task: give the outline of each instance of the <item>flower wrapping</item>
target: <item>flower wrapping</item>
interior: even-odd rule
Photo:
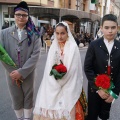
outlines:
[[[52,70],[50,72],[50,76],[52,76],[53,75],[56,80],[61,79],[62,79],[65,74],[67,73],[67,69],[62,62],[63,61],[60,61],[61,63],[57,65],[58,64],[53,65]]]
[[[7,52],[0,43],[0,61],[4,62],[4,63],[9,65],[15,68],[17,68],[16,64],[14,62]],[[22,79],[18,79],[20,80],[16,80],[16,84],[19,88],[20,86],[23,81]],[[13,82],[15,81],[14,79]]]

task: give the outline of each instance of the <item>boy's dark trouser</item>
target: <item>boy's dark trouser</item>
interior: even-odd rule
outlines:
[[[110,113],[111,103],[106,103],[105,100],[102,99],[98,94],[99,93],[95,93],[97,92],[91,88],[89,84],[88,85],[88,119],[86,120],[97,120],[98,118],[98,117],[104,120],[105,118],[105,120],[109,119],[109,113],[110,115],[109,111]]]

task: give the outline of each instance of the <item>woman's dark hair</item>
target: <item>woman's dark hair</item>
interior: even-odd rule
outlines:
[[[102,27],[105,21],[111,21],[115,22],[118,26],[117,17],[115,15],[111,14],[109,14],[105,15],[102,19]]]
[[[61,23],[58,23],[55,29],[59,26],[60,26],[64,27],[67,32],[68,32],[67,29],[67,25],[66,27],[63,23],[59,22]]]

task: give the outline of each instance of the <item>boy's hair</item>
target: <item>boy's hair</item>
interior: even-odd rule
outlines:
[[[112,14],[109,14],[105,15],[102,19],[102,27],[105,21],[112,21],[116,23],[118,26],[117,18],[118,17]]]

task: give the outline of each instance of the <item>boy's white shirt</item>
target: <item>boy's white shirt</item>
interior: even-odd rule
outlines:
[[[108,41],[108,40],[104,38],[104,42],[107,48],[109,55],[110,55],[111,52],[114,44],[114,40]],[[109,56],[108,65],[110,66],[110,58]]]

